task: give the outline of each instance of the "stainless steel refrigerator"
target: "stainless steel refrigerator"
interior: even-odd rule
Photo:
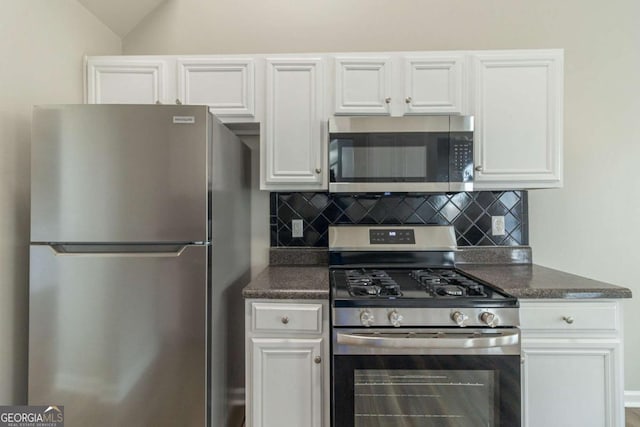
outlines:
[[[249,212],[247,149],[241,141],[202,106],[70,105],[35,107],[32,117],[31,214],[28,402],[34,405],[64,405],[65,426],[224,426],[226,409],[227,335],[228,299],[249,277]]]

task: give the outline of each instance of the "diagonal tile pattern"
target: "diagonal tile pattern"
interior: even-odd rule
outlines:
[[[271,246],[303,246],[324,247],[328,246],[328,225],[333,224],[433,224],[447,225],[451,224],[455,227],[459,246],[528,245],[528,208],[526,191],[512,191],[490,192],[476,192],[425,194],[340,194],[318,193],[271,193],[270,214]],[[505,215],[506,234],[502,236],[491,236],[491,219],[493,215]],[[291,219],[304,219],[304,237],[293,239],[291,231]]]

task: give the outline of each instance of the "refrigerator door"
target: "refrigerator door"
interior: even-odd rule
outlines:
[[[118,252],[118,247],[32,245],[30,249],[31,281],[30,289],[29,372],[28,400],[31,405],[65,405],[65,426],[202,426],[206,425],[208,356],[207,345],[207,303],[210,278],[206,277],[210,246],[200,245],[149,247],[145,245],[131,245],[124,248],[128,252]]]
[[[210,147],[208,143],[211,123],[207,108],[203,106],[124,105],[35,106],[33,115],[32,148],[31,242],[208,242]]]

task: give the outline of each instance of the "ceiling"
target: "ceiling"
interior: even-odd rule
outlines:
[[[78,0],[78,2],[91,12],[121,38],[127,34],[151,12],[166,0],[111,0],[107,1],[101,0]]]

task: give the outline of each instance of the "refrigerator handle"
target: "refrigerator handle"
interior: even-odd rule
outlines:
[[[111,244],[49,244],[49,248],[54,252],[55,256],[62,256],[121,257],[179,257],[186,249],[190,245],[186,244],[129,244],[125,245]]]

